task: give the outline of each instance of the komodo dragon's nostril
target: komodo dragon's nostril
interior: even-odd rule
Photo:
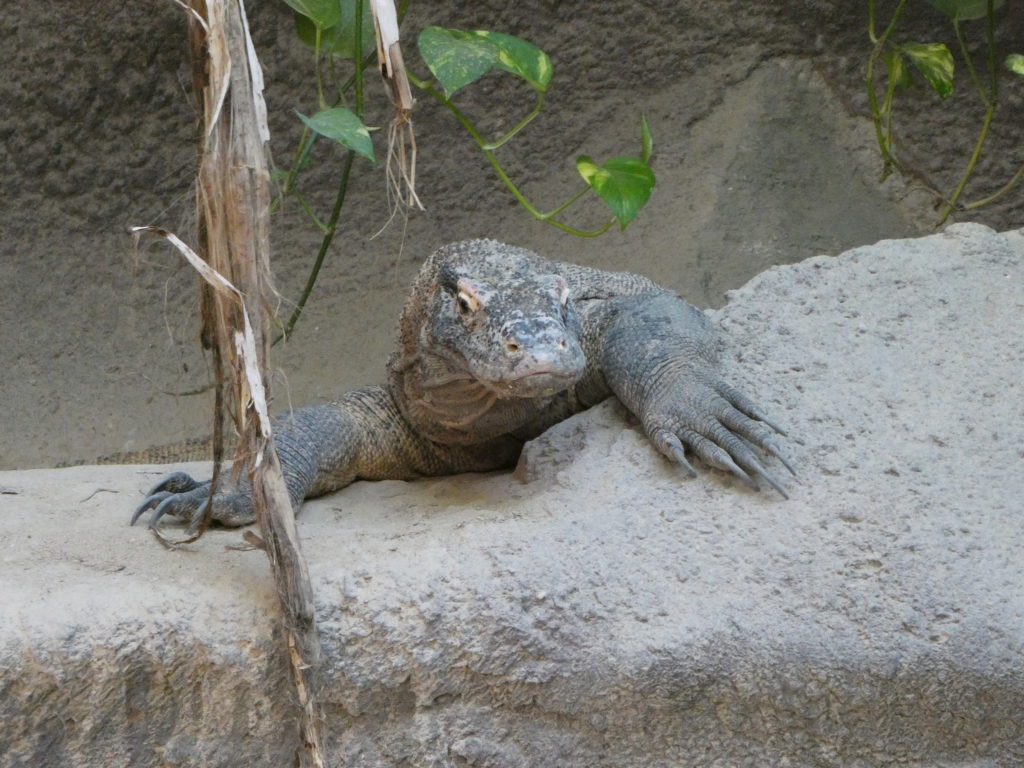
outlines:
[[[509,353],[516,354],[521,350],[519,344],[513,341],[511,341],[506,344],[506,348]]]

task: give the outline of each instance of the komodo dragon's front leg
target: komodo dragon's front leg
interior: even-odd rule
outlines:
[[[341,489],[356,480],[403,479],[475,471],[491,471],[514,463],[523,441],[510,437],[500,437],[475,446],[447,446],[430,441],[413,431],[403,419],[386,387],[373,386],[349,392],[333,403],[297,409],[274,421],[275,442],[292,505],[297,511],[303,500]],[[197,481],[184,472],[176,472],[156,484],[134,512],[130,521],[134,524],[146,510],[155,510],[148,524],[154,528],[165,514],[196,526],[209,496],[210,481]],[[238,483],[214,495],[211,518],[227,526],[243,526],[255,521],[248,478],[242,477]]]
[[[705,314],[663,288],[649,293],[614,297],[594,304],[583,327],[589,331],[584,341],[588,357],[596,357],[606,385],[641,422],[647,435],[662,454],[681,465],[691,476],[696,474],[683,454],[685,445],[710,466],[731,472],[756,488],[751,476],[760,477],[788,499],[784,488],[764,467],[752,447],[758,446],[781,460],[790,472],[794,472],[775,439],[775,432],[783,434],[751,400],[721,379],[718,375],[715,334]]]

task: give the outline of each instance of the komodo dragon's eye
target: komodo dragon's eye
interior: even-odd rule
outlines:
[[[568,285],[564,278],[558,275],[556,283],[556,289],[558,293],[559,303],[563,318],[567,315],[570,293]]]
[[[476,311],[479,307],[479,301],[474,297],[463,291],[459,291],[456,297],[456,303],[459,313],[464,316]]]

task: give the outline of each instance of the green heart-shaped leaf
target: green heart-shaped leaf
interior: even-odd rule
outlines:
[[[510,35],[487,31],[466,31],[428,26],[419,36],[418,45],[421,56],[449,98],[457,91],[495,68],[501,69],[521,77],[539,92],[545,92],[554,72],[550,60],[544,52],[532,44]]]
[[[487,31],[475,31],[466,34],[472,35],[492,43],[497,51],[497,66],[506,71],[516,75],[525,80],[539,92],[546,91],[554,71],[549,58],[545,52],[531,43],[507,34]]]
[[[355,27],[356,7],[355,0],[334,0],[340,7],[339,21],[331,26],[321,29],[320,50],[345,58],[355,58]],[[374,26],[368,0],[361,0],[363,5],[362,22],[362,55],[367,55],[375,48],[376,42]],[[312,48],[316,46],[316,23],[306,15],[296,12],[295,17],[296,32],[301,41]]]
[[[311,129],[317,133],[335,141],[376,163],[374,151],[368,128],[352,111],[345,108],[333,108],[321,111],[311,117],[307,117],[297,112],[299,118]]]
[[[467,32],[437,27],[426,27],[418,37],[418,47],[422,58],[449,98],[458,90],[482,76],[496,66],[498,59],[498,49],[485,39]]]
[[[1024,75],[1024,55],[1015,53],[1008,55],[1005,61],[1005,65],[1010,71],[1020,75]]]
[[[332,27],[341,20],[341,8],[338,0],[283,0],[298,13],[310,19],[314,24],[322,29]]]
[[[655,184],[655,176],[650,167],[639,158],[627,157],[616,157],[599,166],[588,156],[579,156],[576,161],[577,169],[587,183],[611,210],[623,229],[637,214],[646,203]]]
[[[936,43],[932,44],[907,43],[900,46],[900,50],[905,54],[941,98],[946,99],[953,91],[953,80],[954,64],[952,55],[945,45]]]

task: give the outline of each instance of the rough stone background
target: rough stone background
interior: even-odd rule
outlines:
[[[426,766],[675,768],[682,765],[811,768],[1004,768],[1024,764],[1024,482],[1024,348],[1019,331],[1024,299],[1024,235],[961,224],[935,236],[879,244],[771,269],[736,291],[713,317],[722,330],[724,371],[790,429],[786,444],[800,470],[789,500],[753,491],[710,469],[690,482],[659,456],[613,400],[556,427],[528,448],[532,482],[524,485],[507,473],[406,482],[360,483],[303,507],[299,527],[313,579],[326,654],[324,695],[334,765],[367,768]],[[273,589],[262,552],[225,549],[241,542],[238,531],[213,530],[190,551],[165,552],[143,528],[124,528],[130,509],[165,467],[92,467],[0,473],[0,764],[6,767],[287,765],[297,737],[274,624]]]
[[[627,231],[591,241],[574,240],[525,217],[450,116],[422,99],[416,117],[420,151],[419,189],[429,211],[395,222],[373,240],[388,218],[381,179],[362,162],[343,228],[299,333],[278,355],[277,407],[327,400],[342,390],[380,379],[406,283],[424,255],[445,241],[484,235],[510,240],[563,259],[645,272],[702,306],[722,304],[723,294],[767,267],[890,237],[922,233],[935,217],[928,194],[894,179],[878,184],[879,163],[864,111],[861,74],[867,51],[864,2],[741,3],[718,0],[628,3],[564,1],[445,3],[417,0],[404,30],[411,41],[426,24],[500,29],[532,39],[552,54],[556,73],[545,114],[502,156],[533,198],[550,205],[577,189],[573,158],[582,151],[599,158],[637,151],[637,115],[645,110],[656,138],[658,185],[649,207]],[[125,227],[154,223],[190,234],[194,116],[189,98],[182,13],[171,1],[43,0],[0,7],[0,104],[0,286],[0,402],[0,468],[47,466],[209,434],[210,398],[175,395],[205,386],[210,374],[196,347],[196,281],[188,267],[164,246],[145,243],[134,253]],[[309,53],[296,40],[283,2],[251,2],[249,15],[267,75],[275,158],[286,167],[300,130],[292,111],[316,108]],[[907,97],[899,125],[907,158],[919,173],[947,187],[971,145],[981,116],[969,88],[960,88],[950,104],[938,104],[924,92]],[[276,271],[285,302],[296,300],[318,245],[316,233],[292,203],[275,219]],[[1021,83],[1008,83],[974,196],[1000,185],[1020,163]],[[530,96],[503,76],[466,90],[466,108],[493,130],[510,126],[530,107]],[[328,207],[341,154],[322,145],[303,190],[322,212]],[[927,3],[912,4],[905,39],[951,41]],[[1009,0],[1000,12],[998,34],[1004,50],[1024,50],[1022,0]],[[1022,223],[1020,192],[976,218],[1003,229]],[[596,223],[600,212],[584,209],[582,219]]]

